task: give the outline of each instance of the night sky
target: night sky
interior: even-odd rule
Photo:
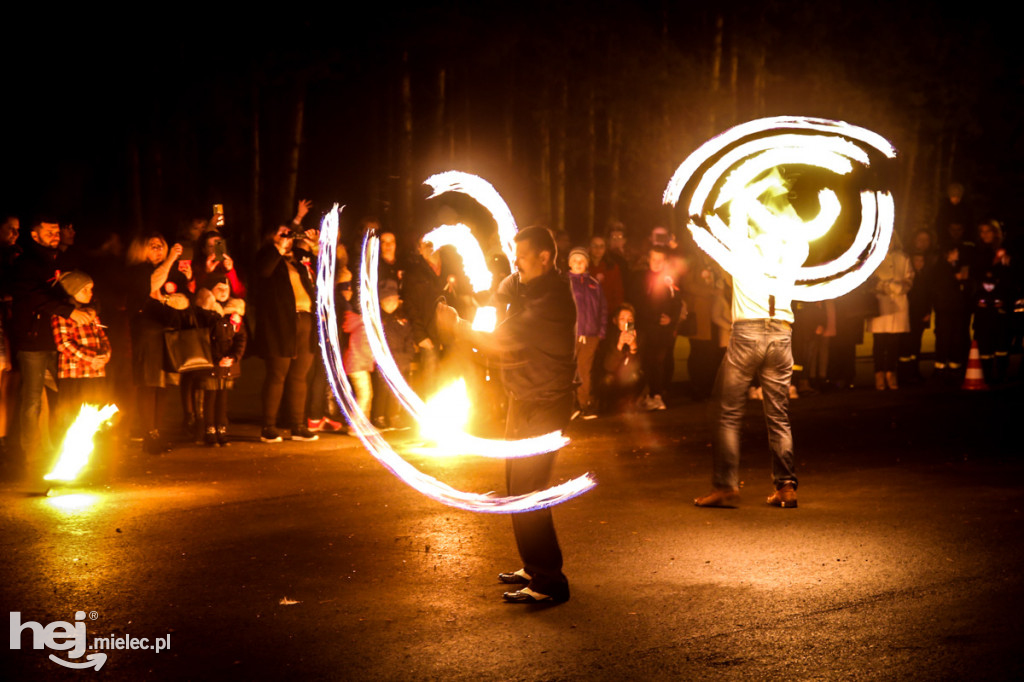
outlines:
[[[902,230],[930,224],[947,181],[963,181],[977,217],[1006,219],[1012,232],[1024,214],[1020,193],[1022,62],[1008,18],[975,4],[953,15],[931,6],[882,3],[733,3],[611,2],[480,4],[451,2],[311,11],[294,9],[295,16],[184,11],[164,18],[38,15],[5,38],[1,205],[27,223],[37,211],[54,211],[74,223],[87,243],[110,229],[127,235],[144,228],[172,233],[189,217],[209,215],[211,203],[225,204],[235,250],[247,252],[262,230],[288,215],[296,197],[310,197],[321,212],[335,200],[347,205],[346,221],[373,213],[402,235],[424,231],[433,216],[420,183],[431,173],[452,168],[482,174],[504,195],[521,224],[539,222],[568,229],[577,241],[619,219],[637,234],[670,219],[659,198],[672,171],[699,143],[734,124],[764,115],[791,114],[838,118],[876,130],[893,141],[901,153],[899,186],[894,187]],[[289,187],[298,104],[303,112],[295,192]]]

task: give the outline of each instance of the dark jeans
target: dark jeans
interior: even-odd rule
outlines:
[[[164,397],[168,389],[151,386],[137,386],[136,391],[136,408],[138,412],[139,425],[145,434],[149,434],[159,429],[160,418],[163,414]]]
[[[951,309],[935,309],[935,362],[937,369],[950,365],[959,367],[966,361],[970,345],[970,316],[964,310],[957,308]]]
[[[730,342],[716,380],[716,395],[719,400],[717,426],[714,440],[713,457],[714,463],[713,486],[722,489],[739,489],[740,438],[748,391],[755,376],[759,378],[763,393],[763,404],[772,460],[773,479],[776,489],[786,483],[797,485],[792,435],[788,412],[788,399],[793,363],[790,325],[778,320],[761,319],[734,321]]]
[[[689,338],[690,351],[687,363],[693,398],[697,400],[705,400],[712,395],[719,360],[717,344],[713,341]]]
[[[577,338],[576,345],[577,375],[580,382],[576,392],[577,403],[582,410],[592,409],[592,384],[593,366],[600,340],[599,336],[587,336],[585,343],[581,343]]]
[[[308,374],[316,356],[311,349],[311,339],[313,316],[307,313],[298,313],[297,318],[296,343],[297,353],[296,357],[266,357],[266,373],[263,390],[263,426],[273,428],[277,425],[277,417],[283,399],[287,418],[291,427],[306,426],[305,410]]]
[[[204,401],[204,423],[207,430],[212,427],[227,427],[227,401],[228,389],[220,389],[218,390],[208,390],[204,391],[205,396]]]
[[[16,356],[22,382],[21,387],[19,415],[20,441],[26,462],[32,463],[42,456],[41,447],[41,433],[39,423],[42,407],[42,395],[45,384],[45,377],[48,369],[55,380],[57,374],[56,351],[19,351]],[[47,397],[50,414],[56,415],[55,407],[57,399],[56,392],[48,389]]]
[[[873,359],[875,372],[892,372],[896,371],[898,362],[900,342],[903,336],[903,333],[873,333]]]
[[[650,396],[658,395],[665,399],[672,379],[670,367],[675,367],[670,358],[674,350],[675,340],[675,334],[671,327],[667,326],[651,327],[646,334],[642,331],[639,335],[644,345],[643,350],[643,364]]]
[[[550,507],[540,510],[512,515],[513,529],[524,570],[531,575],[530,589],[550,595],[568,588],[568,581],[562,570],[563,560],[554,527]],[[522,439],[564,429],[569,423],[573,402],[573,394],[567,393],[558,399],[545,401],[518,401],[510,396],[506,432],[507,439]],[[513,458],[506,460],[506,478],[509,496],[520,495],[544,489],[549,486],[556,453],[552,452],[530,457]]]

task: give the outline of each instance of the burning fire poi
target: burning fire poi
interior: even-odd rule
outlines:
[[[77,417],[68,429],[63,442],[60,455],[52,471],[44,476],[44,480],[68,482],[74,481],[88,464],[94,448],[93,438],[102,424],[110,420],[118,410],[117,405],[109,404],[101,408],[84,403]]]
[[[460,491],[423,473],[400,456],[380,434],[357,405],[342,364],[334,302],[334,272],[339,210],[337,206],[322,221],[317,282],[317,303],[320,344],[329,382],[350,424],[369,452],[386,468],[422,494],[442,503],[471,511],[494,513],[518,513],[554,506],[594,488],[595,481],[587,474],[553,487],[523,495],[504,497]],[[370,346],[384,379],[405,408],[421,424],[430,419],[430,408],[406,383],[388,350],[381,319],[377,288],[379,248],[378,237],[371,233],[365,238],[361,268],[361,308]],[[430,435],[442,445],[442,450],[497,458],[526,457],[557,450],[569,441],[557,432],[533,438],[511,441],[482,438],[465,433],[460,425],[450,425],[443,430],[435,429]],[[432,177],[427,181],[435,190],[435,196],[446,191],[461,191],[476,199],[491,212],[499,226],[499,235],[504,249],[513,263],[515,223],[503,200],[486,180],[464,173],[451,172]],[[476,262],[480,247],[466,227],[465,233],[457,227],[435,238],[437,247],[443,238],[457,248],[466,263]],[[473,286],[484,281],[479,276]],[[486,287],[490,284],[489,272]]]
[[[802,301],[820,301],[841,296],[864,282],[884,259],[893,233],[894,207],[891,195],[883,190],[865,186],[859,193],[859,206],[842,206],[836,193],[827,188],[818,192],[819,214],[811,220],[802,220],[791,206],[783,205],[780,213],[773,209],[788,188],[776,169],[788,165],[814,167],[839,176],[874,177],[866,170],[896,156],[894,147],[877,133],[843,122],[803,117],[776,117],[755,120],[737,126],[704,143],[679,166],[664,192],[663,202],[674,206],[682,199],[687,208],[688,227],[698,245],[735,277],[742,277],[747,285]],[[804,267],[810,242],[825,235],[844,211],[859,212],[860,226],[850,247],[830,262]],[[748,236],[752,227],[761,234],[752,239]]]

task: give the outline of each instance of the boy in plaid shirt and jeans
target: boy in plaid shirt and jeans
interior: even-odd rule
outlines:
[[[104,402],[105,367],[110,358],[111,347],[98,316],[88,323],[80,324],[69,318],[53,315],[51,321],[58,358],[58,394],[62,428],[66,429],[77,415],[83,403],[99,405]],[[93,282],[90,276],[80,271],[69,271],[61,275],[59,284],[72,299],[76,307],[86,307],[92,300]]]

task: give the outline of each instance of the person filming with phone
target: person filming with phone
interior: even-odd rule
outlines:
[[[644,379],[640,340],[635,325],[635,310],[630,303],[622,303],[614,312],[611,319],[612,323],[606,337],[606,348],[603,359],[604,378],[602,382],[604,404],[614,413],[632,409],[644,385]]]

